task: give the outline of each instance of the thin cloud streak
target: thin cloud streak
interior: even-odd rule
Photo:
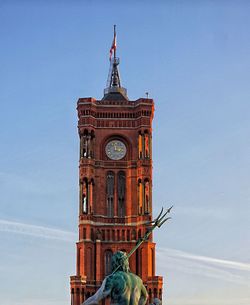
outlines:
[[[250,281],[250,264],[234,261],[198,255],[174,249],[164,248],[158,248],[157,257],[158,255],[158,265],[166,271],[167,274],[169,268],[182,272],[190,274],[215,278],[224,281],[228,281],[244,285],[249,285]],[[44,226],[40,226],[17,222],[0,219],[0,232],[5,232],[30,236],[67,242],[73,242],[77,239],[77,235],[72,232],[53,228],[49,228]]]
[[[9,221],[1,219],[0,220],[0,232],[6,232],[19,234],[26,235],[43,238],[47,239],[60,240],[60,241],[73,242],[78,237],[72,232],[47,227],[28,224],[19,222]]]
[[[166,274],[170,269],[174,269],[176,271],[189,274],[213,278],[227,282],[233,282],[242,285],[250,286],[250,264],[235,261],[219,259],[215,258],[197,255],[178,250],[165,248],[159,248],[158,257],[159,264],[160,268],[166,270]]]
[[[223,267],[226,267],[244,271],[250,271],[250,264],[234,261],[221,259],[210,257],[197,255],[178,250],[174,249],[164,248],[159,248],[160,251],[162,251],[169,256],[174,257],[193,260],[202,262],[207,263],[209,263]]]

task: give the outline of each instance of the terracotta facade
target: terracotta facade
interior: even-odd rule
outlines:
[[[103,279],[111,270],[110,262],[113,253],[119,250],[129,252],[136,245],[136,241],[145,234],[148,228],[147,223],[152,220],[152,123],[154,112],[154,103],[152,99],[142,98],[131,102],[118,93],[114,95],[108,95],[101,100],[97,100],[93,98],[80,98],[77,103],[78,119],[78,128],[80,140],[79,179],[79,240],[76,245],[76,275],[70,277],[71,293],[71,305],[79,305],[99,288]],[[155,296],[161,299],[162,293],[162,276],[155,276],[155,244],[151,238],[140,247],[130,258],[130,265],[131,271],[139,275],[147,288],[149,295],[149,304]],[[113,140],[122,142],[126,148],[125,156],[119,160],[113,160],[108,157],[106,150],[107,144]]]

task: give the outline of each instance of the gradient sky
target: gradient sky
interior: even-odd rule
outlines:
[[[0,297],[2,305],[69,305],[69,276],[75,274],[75,246],[77,227],[78,201],[78,146],[76,102],[79,97],[102,97],[109,69],[109,50],[112,40],[112,26],[117,23],[118,55],[121,59],[120,70],[123,84],[131,100],[145,96],[146,90],[155,101],[153,153],[154,157],[154,214],[158,213],[163,204],[166,208],[174,203],[173,220],[154,234],[157,245],[157,274],[164,276],[164,305],[250,305],[250,299],[250,115],[250,1],[60,1],[25,1],[0,0],[0,35],[1,39],[0,58],[0,144]]]

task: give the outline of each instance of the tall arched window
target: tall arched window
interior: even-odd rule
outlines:
[[[104,260],[105,272],[105,276],[109,275],[110,273],[111,275],[112,268],[111,264],[112,256],[113,254],[111,250],[108,250],[106,251],[105,252],[104,258],[105,262]]]
[[[144,154],[144,155],[147,160],[150,156],[149,154],[150,150],[149,135],[147,131],[145,131],[144,138],[144,151],[145,149]]]
[[[90,133],[89,139],[90,137],[89,144],[89,158],[94,158],[94,148],[95,144],[94,146],[95,142],[94,144],[95,136],[93,129]]]
[[[146,214],[149,213],[150,207],[150,187],[149,180],[147,179],[145,179],[144,184],[144,210]]]
[[[88,185],[88,191],[89,197],[88,195],[89,199],[88,197],[89,201],[88,199],[89,203],[89,213],[92,213],[93,211],[93,195],[94,181],[92,178],[90,182]]]
[[[141,229],[139,229],[138,232],[138,239],[141,239],[142,235],[141,237]]]
[[[88,213],[88,182],[86,178],[83,180],[82,187],[82,212],[84,213]]]
[[[106,187],[107,205],[107,216],[109,217],[113,217],[114,215],[114,173],[110,171],[110,172],[107,173],[106,182]]]
[[[93,129],[90,133],[86,128],[81,136],[80,141],[80,157],[83,158],[93,158],[94,156],[94,139],[95,137]]]
[[[139,133],[138,140],[138,155],[139,159],[142,159],[143,155],[143,138],[141,133]]]
[[[118,191],[118,217],[124,217],[125,215],[125,198],[126,186],[125,173],[122,171],[121,170],[118,174],[118,185],[117,183]]]
[[[143,200],[143,188],[142,183],[140,178],[138,181],[138,190],[137,188],[138,196],[138,214],[140,215],[142,214]]]
[[[155,252],[154,248],[151,248],[151,252],[152,266],[152,276],[155,276]]]

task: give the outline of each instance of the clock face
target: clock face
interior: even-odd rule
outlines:
[[[114,160],[119,160],[123,158],[126,154],[126,147],[124,143],[118,140],[113,140],[109,142],[108,143],[105,148],[106,155],[111,159]]]

